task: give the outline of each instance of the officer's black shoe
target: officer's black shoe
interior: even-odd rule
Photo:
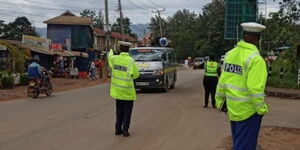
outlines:
[[[117,136],[124,134],[121,132],[123,131],[116,131],[115,134]]]
[[[131,136],[130,135],[128,131],[124,131],[123,134],[124,138],[125,137]]]
[[[203,108],[207,108],[209,106],[205,105],[204,104]]]

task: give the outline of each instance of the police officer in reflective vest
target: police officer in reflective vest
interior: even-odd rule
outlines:
[[[218,108],[227,108],[227,113],[231,122],[231,126],[233,142],[233,150],[255,150],[259,133],[262,117],[264,115],[269,111],[268,106],[264,101],[264,93],[267,76],[267,71],[265,61],[260,55],[258,48],[261,33],[266,27],[257,23],[250,22],[248,23],[242,23],[241,25],[244,31],[244,35],[243,40],[238,43],[237,46],[226,54],[224,62],[224,67],[217,87],[216,98],[216,104]]]
[[[130,126],[131,115],[133,107],[133,103],[136,99],[136,92],[133,80],[139,77],[139,72],[134,60],[134,59],[129,56],[128,52],[130,47],[131,47],[131,43],[125,42],[119,42],[121,53],[115,56],[113,50],[110,50],[108,58],[110,67],[112,71],[111,80],[110,96],[116,100],[116,116],[115,131],[115,135],[123,135],[125,137],[131,136],[128,131]]]
[[[204,66],[205,72],[203,82],[204,87],[205,91],[205,105],[202,107],[206,108],[208,107],[209,97],[210,94],[211,96],[211,103],[213,108],[215,108],[215,97],[216,89],[218,81],[218,76],[219,64],[215,61],[215,57],[216,56],[212,55],[209,57],[209,61],[206,62]]]

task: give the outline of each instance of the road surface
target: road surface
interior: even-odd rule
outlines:
[[[222,138],[230,135],[229,123],[224,115],[213,109],[206,109],[202,108],[203,102],[202,71],[187,70],[178,73],[178,80],[176,88],[168,93],[153,92],[139,93],[134,108],[129,138],[114,135],[115,107],[115,101],[109,97],[109,84],[54,94],[52,97],[47,97],[36,99],[29,99],[4,102],[0,102],[0,150],[111,150],[215,150]],[[271,107],[271,112],[264,117],[263,124],[290,127],[300,127],[300,101],[284,100],[273,98],[266,98]]]

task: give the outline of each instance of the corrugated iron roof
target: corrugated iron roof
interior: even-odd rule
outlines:
[[[105,36],[105,34],[104,30],[96,28],[94,28],[94,31],[97,36]],[[115,32],[111,32],[111,36],[112,38],[121,39],[119,40],[123,39],[123,36],[119,33]],[[138,40],[133,37],[126,35],[125,34],[125,39],[130,42],[135,42]]]
[[[75,56],[79,57],[83,57],[87,58],[90,56],[86,53],[74,51],[68,51],[71,53]]]
[[[50,24],[56,24],[73,25],[91,25],[92,21],[92,19],[87,17],[83,17],[71,16],[59,16],[54,18],[53,18],[46,21],[43,23]]]
[[[90,17],[80,17],[76,16],[72,13],[69,11],[67,11],[65,12],[59,16],[52,18],[48,20],[44,21],[44,23],[49,24],[56,24],[73,25],[92,25],[92,18]]]
[[[96,28],[94,30],[97,36],[105,36],[105,34],[104,30],[103,30]]]
[[[53,53],[51,51],[47,50],[40,49],[36,48],[30,46],[22,45],[22,42],[21,41],[9,40],[2,40],[5,41],[13,45],[16,45],[21,47],[24,48],[28,49],[35,52],[44,54],[49,55],[53,55]]]
[[[123,37],[120,33],[114,32],[112,32],[111,35],[111,37],[118,39],[121,39],[119,40],[123,39]],[[134,42],[138,40],[133,37],[125,35],[125,39],[130,42]]]

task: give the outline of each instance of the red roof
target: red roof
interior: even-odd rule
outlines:
[[[116,32],[112,32],[111,35],[111,37],[119,39],[123,39],[123,36],[121,34]],[[130,42],[134,42],[138,40],[133,37],[126,35],[125,34],[125,39]]]
[[[94,31],[97,36],[105,36],[105,34],[104,30],[96,28],[94,28]],[[123,39],[123,36],[119,33],[115,32],[111,32],[111,37],[117,39],[121,39],[119,40]],[[138,40],[133,37],[126,35],[125,34],[125,39],[130,42],[135,42]]]
[[[105,34],[104,30],[98,29],[99,28],[94,28],[94,30],[97,36],[105,36]]]

